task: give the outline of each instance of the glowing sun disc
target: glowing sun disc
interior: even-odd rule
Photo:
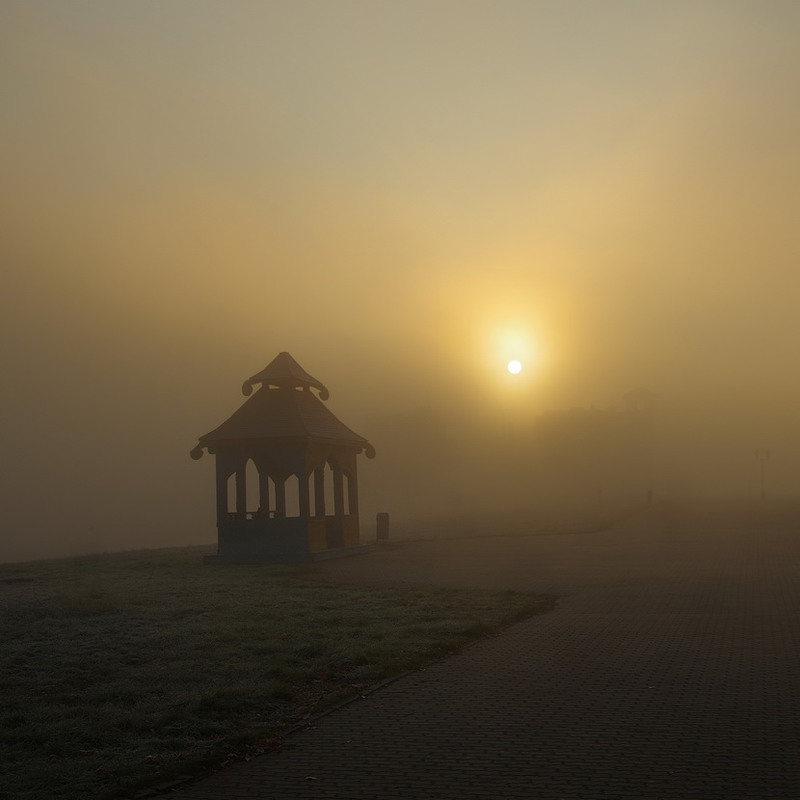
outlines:
[[[512,360],[508,362],[507,367],[508,372],[512,374],[519,374],[522,369],[522,365],[520,361],[516,360]]]

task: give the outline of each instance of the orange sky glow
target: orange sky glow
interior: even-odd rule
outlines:
[[[730,460],[761,445],[772,447],[776,487],[789,494],[800,488],[800,380],[793,353],[799,340],[800,186],[800,4],[786,1],[606,2],[292,0],[284,2],[6,0],[0,7],[0,127],[0,229],[4,464],[0,560],[103,549],[212,541],[214,534],[210,473],[186,455],[194,442],[236,409],[240,383],[285,349],[331,389],[331,410],[375,444],[379,458],[363,468],[365,516],[381,503],[400,513],[404,496],[375,490],[391,480],[392,451],[380,446],[390,419],[428,409],[445,415],[449,439],[461,444],[490,435],[496,422],[524,426],[553,408],[614,406],[639,385],[658,394],[670,474],[693,486],[736,487],[741,479]],[[511,358],[523,363],[519,376],[506,371]]]

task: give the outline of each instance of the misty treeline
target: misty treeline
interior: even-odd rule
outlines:
[[[379,449],[380,465],[376,461],[375,474],[367,476],[367,501],[392,507],[400,517],[453,516],[494,513],[500,518],[525,515],[530,519],[550,520],[592,514],[605,515],[645,505],[653,500],[657,454],[655,397],[637,390],[626,395],[620,408],[568,408],[507,420],[501,417],[492,425],[475,426],[431,406],[421,406],[406,412],[374,417],[369,434]]]

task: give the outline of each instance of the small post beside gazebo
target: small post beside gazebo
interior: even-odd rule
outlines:
[[[372,459],[376,453],[368,441],[348,428],[322,403],[330,396],[325,386],[306,372],[288,352],[281,352],[265,369],[246,380],[241,390],[248,399],[232,416],[211,432],[202,436],[190,456],[199,460],[205,449],[216,458],[218,553],[206,560],[213,562],[300,562],[351,554],[368,549],[360,544],[356,456],[362,452]],[[253,394],[253,384],[262,385]]]

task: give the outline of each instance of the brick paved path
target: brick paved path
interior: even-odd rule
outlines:
[[[686,519],[643,521],[600,533],[411,543],[365,557],[320,566],[335,579],[401,580],[528,589],[561,595],[558,608],[391,684],[327,716],[289,738],[284,749],[232,767],[169,796],[187,800],[318,798],[329,800],[470,798],[697,799],[800,798],[800,546],[800,529],[772,520]]]

